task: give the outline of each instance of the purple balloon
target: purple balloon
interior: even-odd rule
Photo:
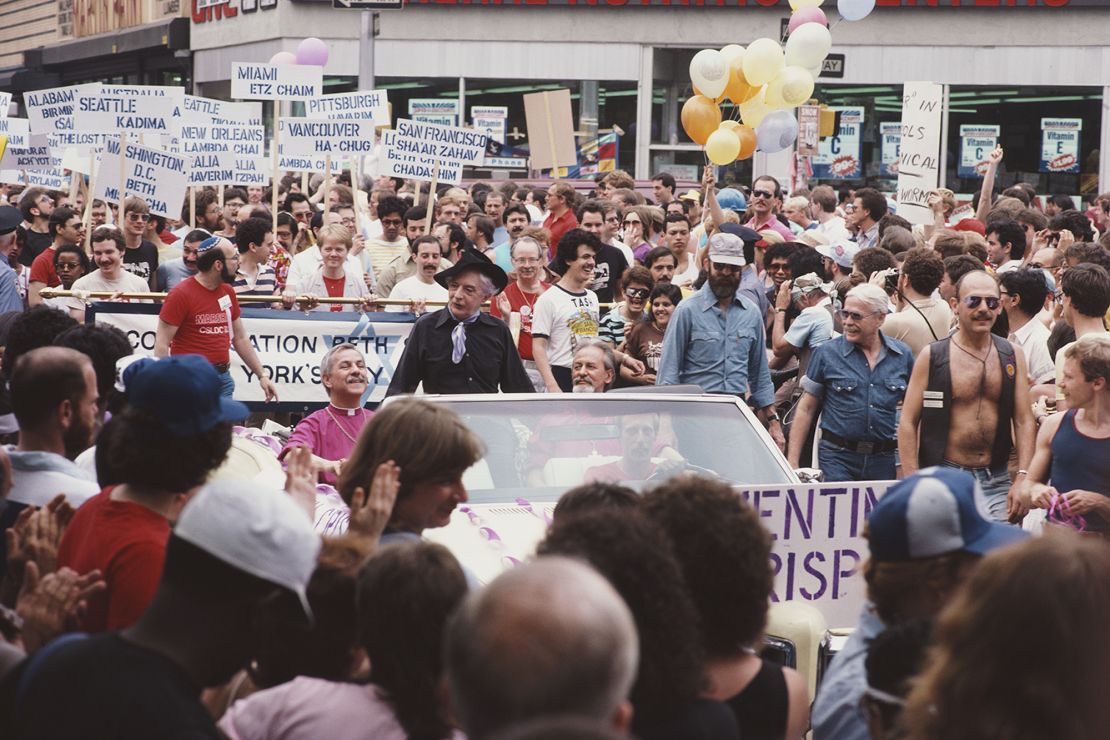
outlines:
[[[824,12],[818,7],[810,7],[806,8],[801,8],[793,12],[788,23],[788,32],[793,33],[795,29],[804,24],[814,22],[819,23],[827,27],[829,23]]]
[[[292,52],[284,51],[274,53],[269,62],[272,65],[293,65],[297,64],[297,58]]]
[[[297,63],[303,65],[308,65],[325,66],[328,60],[329,53],[326,43],[319,39],[314,37],[310,37],[303,40],[297,47],[296,56]]]

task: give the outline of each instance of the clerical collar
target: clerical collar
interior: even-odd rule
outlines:
[[[329,406],[337,411],[341,412],[348,416],[354,416],[362,411],[361,407],[351,408],[346,408],[340,407],[333,403],[329,403]]]

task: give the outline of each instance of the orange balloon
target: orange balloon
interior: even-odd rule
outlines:
[[[742,160],[750,158],[755,153],[757,142],[757,135],[755,130],[748,126],[740,125],[735,131],[740,141],[740,150],[737,156],[737,160]]]
[[[718,128],[722,120],[722,116],[719,106],[711,99],[702,95],[696,95],[691,97],[684,103],[680,117],[683,128],[692,141],[704,145],[709,136]]]
[[[748,83],[742,69],[742,64],[730,64],[729,81],[725,89],[724,95],[738,105],[752,98],[759,92],[760,86],[753,86]]]

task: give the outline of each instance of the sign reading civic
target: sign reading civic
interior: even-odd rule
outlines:
[[[988,156],[997,146],[1000,133],[1000,125],[990,125],[968,124],[960,126],[961,147],[958,171],[958,176],[962,178],[982,178],[985,174],[988,167]]]
[[[898,215],[904,217],[912,224],[928,224],[933,222],[934,216],[927,202],[928,194],[938,186],[939,162],[943,86],[929,82],[906,82],[904,86],[897,189]]]
[[[823,179],[844,179],[857,178],[862,175],[861,153],[862,141],[862,128],[864,121],[864,107],[843,107],[832,109],[840,112],[840,125],[836,135],[828,137],[820,141],[817,153],[812,159],[813,177]]]
[[[1080,173],[1080,139],[1083,119],[1073,118],[1041,118],[1042,146],[1039,171],[1049,173]]]
[[[314,98],[322,95],[323,81],[323,67],[312,65],[274,65],[263,63],[245,63],[237,62],[232,64],[231,89],[231,97],[246,100],[302,100]]]

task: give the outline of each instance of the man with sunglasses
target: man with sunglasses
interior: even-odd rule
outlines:
[[[157,270],[159,263],[157,246],[144,238],[150,215],[149,207],[145,200],[136,196],[130,196],[125,202],[123,223],[121,224],[126,246],[124,253],[124,269],[147,282],[150,290],[155,290],[157,282]]]
[[[795,469],[802,463],[801,454],[814,421],[820,412],[822,436],[818,446],[819,465],[828,481],[891,480],[896,476],[896,411],[904,396],[913,366],[912,352],[906,344],[886,336],[880,331],[889,311],[889,298],[881,287],[864,283],[849,291],[839,312],[844,334],[818,346],[813,353],[801,383],[804,392],[791,426],[787,458]]]
[[[25,189],[19,201],[19,209],[28,227],[25,232],[26,243],[19,255],[19,261],[29,268],[36,257],[50,246],[53,240],[49,233],[49,219],[55,207],[55,201],[45,189],[36,187]]]
[[[756,231],[771,229],[778,233],[787,241],[793,241],[794,237],[791,229],[780,221],[776,214],[781,204],[782,191],[779,182],[772,176],[761,176],[754,181],[750,201],[750,205],[753,217],[744,225]]]
[[[739,292],[742,272],[747,264],[744,240],[728,232],[711,235],[704,264],[709,276],[699,291],[679,304],[667,326],[656,385],[694,384],[708,393],[722,393],[743,396],[756,409],[780,449],[785,445],[779,418],[774,411],[774,391],[765,350],[764,311],[745,294]]]
[[[1028,372],[1023,350],[990,332],[1002,308],[998,280],[984,271],[972,271],[963,276],[956,286],[957,329],[954,334],[924,348],[917,358],[906,395],[898,433],[898,447],[904,475],[909,475],[921,468],[938,465],[966,470],[976,477],[983,491],[989,513],[997,521],[1020,522],[1028,509],[1017,492],[1027,473],[1034,447],[1035,425],[1029,398]],[[1018,483],[1012,483],[1007,464],[1012,448],[1017,447]]]

